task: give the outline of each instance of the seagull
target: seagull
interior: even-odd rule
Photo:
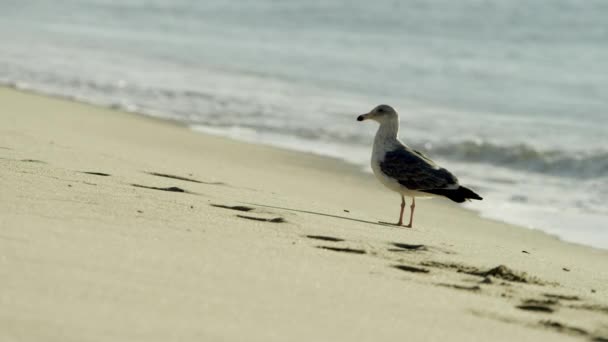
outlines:
[[[416,197],[446,197],[454,202],[461,203],[468,199],[483,200],[480,196],[471,190],[459,184],[458,179],[446,169],[439,166],[424,154],[409,147],[400,141],[398,137],[399,129],[399,118],[397,113],[390,105],[379,105],[369,112],[358,116],[356,121],[373,120],[380,124],[374,139],[371,161],[371,166],[375,175],[382,184],[401,195],[401,207],[399,219],[396,225],[403,226],[403,214],[406,203],[405,196],[412,197],[410,219],[407,228],[412,228]]]

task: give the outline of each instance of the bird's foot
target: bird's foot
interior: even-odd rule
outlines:
[[[397,223],[382,221],[378,221],[378,223],[386,225],[401,227],[407,228],[411,228],[411,226],[407,225],[405,225],[401,222],[400,224],[399,222]]]
[[[404,225],[403,222],[399,222],[394,225],[406,228],[412,228],[412,224],[411,223],[407,225]]]

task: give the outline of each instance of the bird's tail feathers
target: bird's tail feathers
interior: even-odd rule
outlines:
[[[425,192],[434,194],[444,196],[455,202],[459,203],[463,203],[467,200],[473,199],[478,200],[482,200],[483,198],[471,190],[460,185],[457,189],[438,189],[422,190]]]

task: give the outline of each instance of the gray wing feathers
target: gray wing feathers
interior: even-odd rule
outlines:
[[[422,190],[435,189],[458,188],[458,179],[447,170],[438,166],[420,152],[403,148],[386,153],[384,160],[380,163],[380,167],[383,172],[390,177],[397,179],[399,183],[411,190]]]

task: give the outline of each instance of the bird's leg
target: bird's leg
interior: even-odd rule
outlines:
[[[415,205],[415,197],[412,197],[412,203],[410,207],[411,209],[410,219],[409,224],[405,227],[412,228],[413,220]],[[402,211],[403,213],[403,210]]]
[[[402,226],[403,224],[403,216],[405,205],[406,205],[405,200],[403,195],[401,196],[402,198],[401,207],[399,220],[397,224],[398,226]]]

